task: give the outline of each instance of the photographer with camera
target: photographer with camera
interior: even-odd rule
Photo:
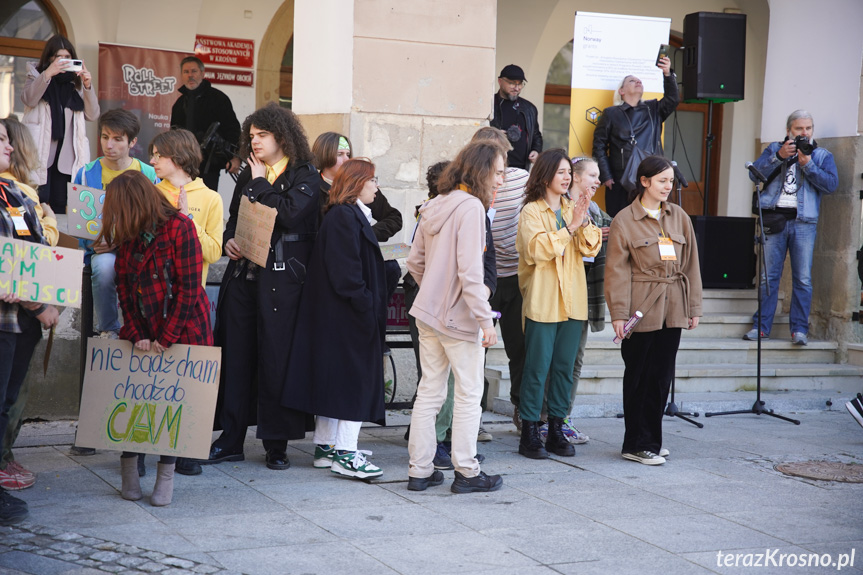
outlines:
[[[191,56],[181,59],[181,73],[183,84],[179,89],[181,95],[172,107],[171,118],[171,126],[186,129],[193,133],[202,146],[203,158],[200,168],[201,177],[207,188],[217,191],[221,168],[233,174],[239,174],[240,159],[229,151],[239,143],[241,129],[229,97],[221,91],[213,87],[209,81],[204,78],[204,65],[198,57]],[[210,129],[216,124],[215,133]]]
[[[811,114],[804,110],[795,110],[786,121],[787,136],[784,141],[771,143],[752,166],[767,180],[758,200],[761,207],[767,282],[770,288],[768,294],[763,277],[761,284],[762,293],[761,326],[758,325],[758,313],[753,314],[753,328],[743,336],[747,340],[757,340],[759,329],[763,340],[769,337],[778,300],[778,288],[782,275],[786,253],[790,253],[792,274],[792,295],[790,313],[791,343],[803,346],[808,344],[808,320],[812,296],[811,271],[821,197],[834,192],[839,184],[837,170],[832,153],[818,146],[813,137],[814,122]],[[750,170],[750,179],[757,181],[759,177]]]

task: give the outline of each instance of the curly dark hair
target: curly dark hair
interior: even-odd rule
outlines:
[[[428,167],[426,177],[427,184],[429,192],[428,193],[428,198],[431,199],[438,195],[439,191],[437,185],[439,179],[445,168],[451,163],[448,159],[434,164]]]
[[[242,127],[240,155],[246,158],[251,154],[250,140],[250,129],[253,125],[257,128],[271,133],[281,149],[289,159],[289,165],[296,166],[313,162],[313,155],[310,149],[306,133],[295,114],[289,110],[272,102],[250,114],[245,120]]]
[[[555,176],[562,160],[566,160],[567,164],[570,164],[570,159],[566,152],[561,148],[553,148],[540,153],[531,170],[525,189],[524,206],[545,197],[546,189]],[[572,185],[571,179],[569,188],[571,189]]]

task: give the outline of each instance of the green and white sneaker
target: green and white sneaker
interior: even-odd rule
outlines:
[[[371,451],[358,450],[353,452],[347,452],[343,454],[334,453],[331,468],[331,472],[343,475],[363,479],[378,477],[382,475],[383,471],[366,459],[366,455],[372,455]]]
[[[316,445],[314,456],[313,466],[316,468],[331,468],[335,452],[334,445]]]

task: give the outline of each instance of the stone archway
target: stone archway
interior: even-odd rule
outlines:
[[[293,34],[294,26],[294,0],[285,0],[275,13],[261,41],[260,49],[258,54],[256,91],[255,102],[256,108],[260,108],[269,102],[279,102],[280,75],[282,62],[286,47]]]

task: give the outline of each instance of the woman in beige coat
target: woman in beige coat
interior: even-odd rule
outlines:
[[[605,293],[615,334],[622,339],[621,353],[624,361],[623,400],[626,429],[622,449],[623,458],[649,465],[662,465],[669,454],[662,446],[662,425],[663,411],[674,374],[676,357],[682,329],[696,329],[702,312],[702,289],[696,240],[689,216],[678,206],[667,201],[674,182],[673,167],[668,159],[658,156],[649,156],[639,165],[633,201],[615,216],[609,233],[605,281]],[[624,325],[637,310],[644,316],[625,340]]]

